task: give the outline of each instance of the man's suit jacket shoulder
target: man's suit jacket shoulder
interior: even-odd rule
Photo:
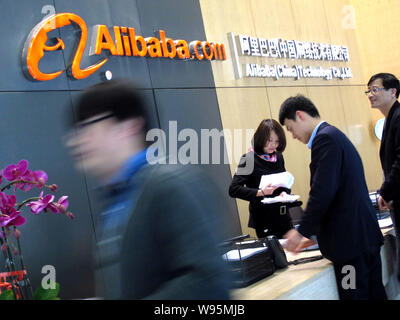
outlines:
[[[380,152],[381,165],[384,172],[385,180],[380,189],[380,193],[385,200],[388,201],[400,199],[400,103],[396,101],[389,113],[388,117],[387,117],[381,143]]]
[[[342,131],[326,122],[325,122],[320,125],[320,126],[314,139],[312,147],[312,151],[317,149],[320,147],[318,142],[322,139],[323,140],[327,139],[331,141],[336,143],[340,141],[340,140],[347,139],[347,138],[343,133]],[[344,147],[349,147],[345,145],[344,145]]]

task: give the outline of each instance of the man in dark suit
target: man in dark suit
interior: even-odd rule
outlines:
[[[192,167],[177,165],[161,165],[153,164],[147,153],[146,133],[148,125],[147,107],[139,91],[133,86],[125,82],[112,80],[92,86],[82,93],[77,103],[77,110],[72,133],[67,142],[78,168],[97,178],[102,184],[100,200],[105,204],[104,209],[97,218],[96,235],[98,259],[97,266],[97,277],[102,280],[99,287],[103,287],[98,296],[108,299],[155,299],[159,300],[182,299],[229,299],[228,284],[222,258],[217,249],[217,245],[221,240],[217,235],[218,229],[217,218],[222,210],[216,189],[210,181]]]
[[[320,250],[324,257],[333,262],[340,299],[387,299],[382,280],[380,248],[383,243],[383,237],[377,222],[376,214],[371,202],[366,184],[361,158],[350,140],[338,129],[321,120],[317,109],[309,99],[301,95],[289,98],[283,103],[280,109],[279,119],[281,124],[286,126],[287,130],[292,133],[293,138],[307,144],[311,151],[310,171],[311,175],[309,199],[298,230],[292,229],[284,236],[287,240],[286,247],[289,251],[298,252],[312,235],[316,234]]]
[[[380,158],[384,176],[384,181],[379,191],[380,195],[378,201],[379,205],[382,210],[391,209],[391,216],[395,227],[397,252],[398,278],[400,281],[400,239],[399,241],[400,233],[400,105],[398,101],[400,86],[399,80],[392,74],[386,73],[380,73],[372,76],[368,83],[368,89],[365,93],[370,101],[371,107],[379,110],[386,117],[380,148]]]

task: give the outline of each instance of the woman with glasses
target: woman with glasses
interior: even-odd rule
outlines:
[[[279,173],[286,171],[282,154],[286,146],[286,137],[283,129],[277,121],[272,119],[266,119],[261,121],[256,131],[252,140],[252,148],[241,159],[237,170],[234,176],[229,189],[229,195],[235,198],[239,198],[243,200],[249,201],[249,210],[250,214],[248,226],[255,229],[258,238],[262,238],[271,235],[281,238],[288,231],[293,228],[291,218],[285,207],[280,203],[265,204],[261,202],[264,197],[274,197],[279,195],[283,192],[290,194],[290,189],[273,187],[268,185],[262,189],[259,188],[261,177],[265,175]],[[251,168],[254,164],[252,172],[245,172],[245,168]]]

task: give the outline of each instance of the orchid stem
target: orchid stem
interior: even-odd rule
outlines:
[[[25,200],[19,204],[18,203],[17,210],[18,210],[22,208],[22,206],[23,206],[27,203],[32,201],[40,199],[40,197],[32,197],[30,198]]]
[[[22,252],[20,241],[19,237],[17,237],[17,241],[18,251],[20,259],[21,269],[27,271],[24,264]],[[33,292],[29,279],[27,272],[25,276],[24,274],[24,278],[28,287],[30,291],[31,297],[33,297]],[[15,226],[14,225],[14,231],[18,229]]]
[[[13,185],[19,183],[26,183],[33,184],[35,185],[39,183],[36,181],[29,181],[21,179],[19,179],[17,180],[12,181],[6,185],[2,188],[0,190],[2,192],[7,189],[8,189]],[[48,185],[43,185],[43,187],[45,187],[53,191],[52,187]]]
[[[26,183],[37,184],[37,182],[23,180],[21,179],[17,179],[19,180],[15,180],[9,183],[2,188],[1,187],[1,191],[3,191],[10,188],[13,184],[20,183]]]
[[[6,263],[5,263],[7,271],[10,272],[11,272],[11,270],[8,261],[9,263],[9,258],[6,251],[3,251],[4,258]],[[13,295],[14,293],[14,298],[17,299],[16,289],[15,289],[13,281],[11,281],[12,289]],[[0,242],[2,246],[4,242],[3,239],[0,238]]]
[[[17,271],[15,269],[15,264],[8,245],[8,241],[6,232],[5,227],[2,227],[2,229],[4,236],[4,242],[6,245],[6,249],[4,252],[4,253],[6,260],[6,266],[9,272],[13,271]],[[11,281],[12,289],[15,299],[16,301],[17,299],[17,294],[15,286],[13,277],[11,277]]]

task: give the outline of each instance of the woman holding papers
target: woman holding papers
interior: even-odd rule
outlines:
[[[249,210],[250,214],[248,226],[256,230],[257,237],[262,238],[271,235],[281,238],[288,231],[293,228],[291,218],[285,207],[282,203],[275,203],[265,204],[261,202],[266,197],[273,197],[281,195],[284,192],[290,194],[290,189],[274,186],[269,184],[260,188],[261,176],[285,172],[284,160],[282,154],[286,146],[286,139],[284,131],[280,124],[276,121],[272,119],[266,119],[261,122],[256,131],[252,140],[252,148],[250,148],[248,153],[242,156],[237,170],[234,176],[229,189],[229,194],[231,197],[238,198],[249,201]]]

